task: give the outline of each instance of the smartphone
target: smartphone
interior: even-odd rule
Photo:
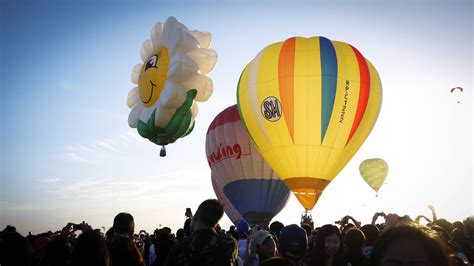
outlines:
[[[81,230],[81,225],[79,224],[73,224],[73,226],[72,226],[74,231],[79,230]]]

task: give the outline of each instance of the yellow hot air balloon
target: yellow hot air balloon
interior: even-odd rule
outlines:
[[[265,160],[294,193],[302,205],[309,211],[313,208],[324,189],[343,168],[357,151],[369,134],[375,123],[381,107],[382,87],[377,71],[369,61],[355,48],[348,44],[321,37],[304,38],[295,37],[282,42],[271,44],[261,51],[245,68],[240,77],[237,94],[239,110],[243,121],[251,137]]]
[[[369,186],[377,193],[380,188],[384,182],[388,173],[388,169],[389,169],[388,165],[385,160],[378,158],[373,159],[367,159],[362,162],[359,167],[360,174]]]

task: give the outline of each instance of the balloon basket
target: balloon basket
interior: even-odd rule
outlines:
[[[307,209],[303,212],[301,216],[301,220],[300,225],[306,224],[310,226],[313,230],[314,228],[314,223],[311,214],[309,213]]]
[[[166,155],[166,149],[164,145],[163,145],[160,151],[160,157],[165,157]]]

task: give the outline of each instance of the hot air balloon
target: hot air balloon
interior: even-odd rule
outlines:
[[[206,76],[215,66],[217,59],[217,53],[209,48],[211,41],[211,33],[196,31],[191,31],[184,25],[177,21],[174,17],[169,17],[165,23],[159,22],[154,26],[151,32],[151,38],[145,41],[141,49],[141,57],[144,64],[137,64],[132,70],[132,82],[138,85],[129,92],[127,102],[128,107],[132,109],[128,119],[129,126],[136,129],[141,136],[162,147],[160,156],[166,156],[165,145],[174,142],[178,139],[190,134],[193,129],[198,110],[196,102],[206,101],[211,96],[213,89],[212,80]]]
[[[243,219],[242,217],[238,211],[232,204],[225,195],[224,192],[221,187],[218,186],[214,176],[212,174],[211,179],[212,185],[217,198],[224,206],[224,210],[229,219],[230,219],[235,226],[238,222]]]
[[[384,182],[388,173],[388,165],[385,160],[378,158],[373,159],[367,159],[361,162],[359,169],[361,175],[368,185],[377,193]]]
[[[333,41],[323,37],[314,37],[308,38],[294,37],[285,41],[272,44],[263,49],[244,69],[239,80],[237,96],[239,112],[250,136],[266,161],[294,193],[306,210],[311,210],[327,185],[345,166],[363,143],[373,128],[380,110],[382,89],[378,73],[371,63],[354,47],[343,42]]]
[[[249,138],[247,133],[240,119],[236,104],[226,109],[217,115],[209,127],[206,138],[206,156],[217,186],[223,189],[225,195],[232,204],[239,212],[243,218],[251,224],[267,225],[275,215],[279,213],[287,203],[290,192],[288,188],[279,178],[267,164],[258,152]]]

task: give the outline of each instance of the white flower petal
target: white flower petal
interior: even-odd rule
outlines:
[[[168,42],[167,44],[170,50],[170,54],[174,54],[179,52],[184,53],[199,48],[199,43],[197,39],[191,34],[187,31],[182,28],[177,28],[172,37]]]
[[[139,78],[143,64],[137,64],[133,67],[132,72],[132,81],[134,84],[138,84]]]
[[[194,102],[191,108],[192,116],[194,120],[197,116],[199,111],[198,104],[197,106],[196,102]]]
[[[152,113],[156,108],[156,106],[153,106],[149,108],[144,107],[144,109],[140,115],[140,120],[145,123],[147,123]]]
[[[212,39],[211,37],[211,33],[207,32],[203,32],[195,30],[194,30],[190,32],[199,42],[201,48],[209,48],[211,44]]]
[[[133,108],[138,102],[139,100],[139,96],[138,87],[134,87],[128,94],[127,101],[127,105],[129,108]]]
[[[182,86],[180,84],[169,81],[167,81],[165,85],[165,87],[159,99],[160,103],[160,105],[166,108],[177,108],[181,106],[184,102],[186,98],[186,92]]]
[[[157,108],[157,116],[155,116],[155,125],[162,128],[166,127],[171,119],[173,115],[176,111],[176,109],[172,108],[166,108],[162,106],[160,106],[158,110]]]
[[[138,103],[131,111],[128,118],[128,123],[131,128],[136,128],[140,116],[144,108],[144,107],[142,104]]]
[[[182,53],[178,53],[171,58],[170,67],[167,78],[173,81],[177,82],[182,81],[191,77],[199,73],[199,67],[194,60],[190,57]]]
[[[201,74],[205,75],[211,71],[215,66],[217,62],[217,58],[218,58],[217,54],[214,50],[210,49],[203,48],[199,48],[186,53],[189,56],[198,64]]]
[[[211,78],[201,75],[195,75],[195,76],[189,79],[185,80],[180,83],[183,87],[185,91],[189,91],[191,89],[195,89],[197,90],[197,94],[195,100],[199,102],[203,102],[208,100],[212,94],[213,92],[213,82]]]
[[[146,62],[153,52],[153,48],[152,43],[148,38],[147,40],[145,40],[141,48],[140,53],[141,57],[143,62]]]
[[[179,23],[174,17],[170,17],[165,21],[163,29],[163,41],[166,43],[168,43],[171,39],[177,27],[180,27]]]
[[[151,40],[154,51],[155,50],[160,47],[164,45],[163,36],[163,28],[164,24],[161,22],[157,22],[151,31]]]

